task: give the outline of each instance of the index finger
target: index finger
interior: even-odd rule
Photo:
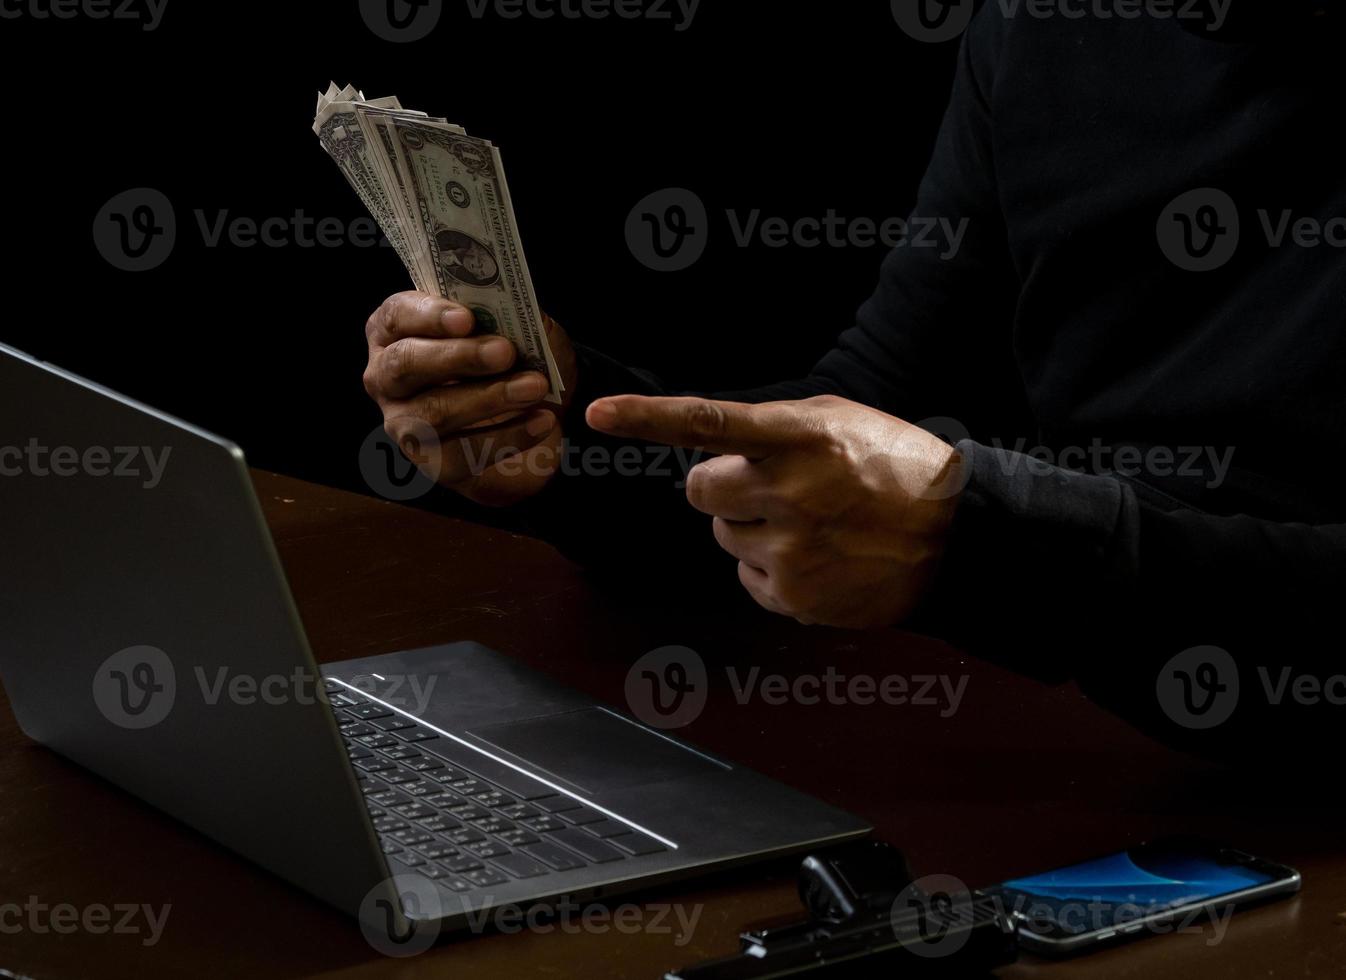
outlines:
[[[585,419],[592,428],[615,436],[722,454],[735,454],[751,459],[765,458],[788,446],[796,435],[795,419],[772,404],[756,405],[688,397],[655,397],[623,395],[599,399],[590,404]]]
[[[476,321],[471,312],[456,302],[425,293],[409,291],[390,296],[369,319],[366,326],[366,333],[372,347],[386,347],[399,340],[415,337],[424,338],[461,338],[470,335]]]

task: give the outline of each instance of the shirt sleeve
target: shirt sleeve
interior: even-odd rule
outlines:
[[[1046,681],[1076,680],[1091,697],[1162,740],[1209,756],[1286,760],[1285,745],[1338,730],[1346,689],[1338,643],[1325,639],[1335,633],[1340,589],[1346,582],[1346,525],[1276,522],[1242,514],[1224,515],[1201,512],[1128,477],[1077,473],[1020,453],[964,441],[958,444],[967,476],[933,595],[921,616],[920,627]],[[1215,647],[1228,654],[1228,673],[1217,678],[1238,704],[1228,719],[1208,728],[1175,701],[1181,694],[1168,667],[1174,657],[1198,647]],[[1294,688],[1303,676],[1309,687]]]

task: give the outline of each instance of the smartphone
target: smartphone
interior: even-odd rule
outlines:
[[[1063,868],[1008,881],[985,891],[998,901],[1017,929],[1020,949],[1051,956],[1073,955],[1106,944],[1149,935],[1196,929],[1222,929],[1235,909],[1297,892],[1302,879],[1295,869],[1255,857],[1248,853],[1198,838],[1168,838]]]

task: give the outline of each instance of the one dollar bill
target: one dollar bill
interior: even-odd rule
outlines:
[[[354,88],[337,89],[334,83],[319,99],[314,131],[398,254],[417,289],[454,300],[475,313],[478,333],[504,335],[519,351],[519,368],[539,371],[550,379],[549,401],[560,404],[564,388],[548,340],[518,231],[514,210],[498,149],[488,141],[469,136],[461,127],[402,108],[395,98],[367,100]]]

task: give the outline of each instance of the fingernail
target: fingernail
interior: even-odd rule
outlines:
[[[490,370],[503,370],[509,366],[513,358],[513,346],[510,341],[503,338],[494,338],[483,343],[479,350],[479,358],[482,366]]]
[[[551,412],[545,412],[527,421],[525,425],[525,430],[530,436],[539,437],[547,434],[555,427],[556,419]]]
[[[600,429],[614,427],[618,420],[618,414],[610,402],[598,401],[591,404],[587,411],[587,418],[591,427]]]
[[[466,335],[472,331],[474,324],[474,318],[469,311],[461,307],[454,306],[446,309],[441,315],[442,324],[448,332],[454,335]]]
[[[524,403],[536,401],[543,397],[547,390],[547,381],[539,375],[532,375],[517,378],[507,383],[505,391],[507,398],[513,402]]]

